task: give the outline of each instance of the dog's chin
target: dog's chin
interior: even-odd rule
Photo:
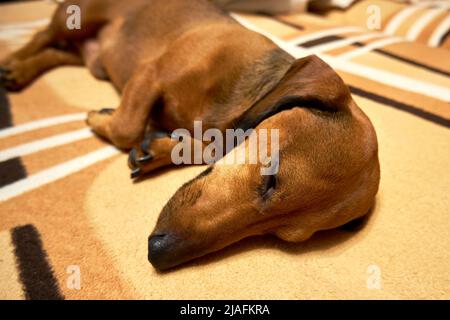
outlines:
[[[207,241],[200,241],[196,242],[190,241],[185,238],[173,237],[161,234],[153,234],[149,237],[148,244],[148,260],[157,271],[163,272],[173,268],[177,267],[221,249],[232,243],[221,243],[220,245],[214,246],[209,245],[205,247],[204,242],[206,242],[210,244],[215,242],[213,240]]]
[[[189,260],[183,260],[170,258],[170,257],[158,259],[157,260],[153,258],[150,252],[149,252],[148,256],[148,260],[157,271],[166,271],[173,268],[178,266]]]
[[[164,253],[159,255],[153,254],[150,248],[148,254],[148,259],[152,266],[158,271],[163,272],[181,266],[186,263],[196,259],[204,255],[204,254],[199,253],[196,249],[190,250],[190,254],[176,250],[170,249]],[[196,253],[198,254],[191,254]]]

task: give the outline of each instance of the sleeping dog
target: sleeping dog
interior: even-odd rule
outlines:
[[[295,60],[267,38],[243,27],[225,12],[207,0],[71,0],[59,5],[48,27],[36,34],[26,46],[1,62],[0,85],[11,91],[21,90],[44,72],[61,65],[85,65],[95,77],[109,80],[123,94],[118,108],[88,112],[87,122],[93,131],[120,148],[130,150],[129,163],[134,178],[172,163],[171,152],[178,141],[171,136],[172,131],[182,127],[192,132],[194,121],[201,120],[205,129],[215,128],[223,132],[227,129],[279,129],[279,156],[278,171],[270,175],[260,175],[261,164],[210,165],[207,170],[178,190],[163,209],[156,226],[148,238],[149,260],[156,269],[166,269],[219,249],[251,235],[272,234],[287,241],[296,242],[306,240],[316,231],[335,228],[366,215],[374,203],[380,176],[376,134],[370,121],[355,103],[342,79],[326,64],[314,55]],[[81,28],[69,30],[66,21],[73,4],[81,8]]]

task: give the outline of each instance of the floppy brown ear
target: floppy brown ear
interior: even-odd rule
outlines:
[[[297,60],[293,63],[291,67],[276,87],[257,103],[245,112],[242,116],[236,123],[235,127],[246,129],[255,127],[265,119],[279,112],[296,107],[308,108],[328,112],[337,112],[347,110],[351,98],[350,91],[338,74],[327,64],[315,55],[311,55]]]

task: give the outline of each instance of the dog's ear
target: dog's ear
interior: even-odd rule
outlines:
[[[313,55],[300,59],[296,60],[286,74],[275,88],[261,100],[245,112],[236,123],[236,127],[246,129],[255,127],[261,122],[271,116],[279,112],[296,107],[307,108],[320,111],[329,112],[339,112],[347,109],[351,98],[350,91],[336,72],[317,56]]]
[[[317,56],[313,55],[295,61],[285,78],[285,82],[281,83],[281,94],[297,96],[305,101],[317,102],[316,106],[310,106],[329,111],[336,111],[344,109],[348,107],[348,101],[350,98],[350,93],[348,88],[338,74],[327,64]]]

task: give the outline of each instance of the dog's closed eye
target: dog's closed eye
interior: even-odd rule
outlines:
[[[259,189],[259,193],[262,199],[265,200],[269,199],[272,196],[276,189],[277,183],[278,182],[277,175],[274,174],[272,175],[263,176],[263,181]]]

